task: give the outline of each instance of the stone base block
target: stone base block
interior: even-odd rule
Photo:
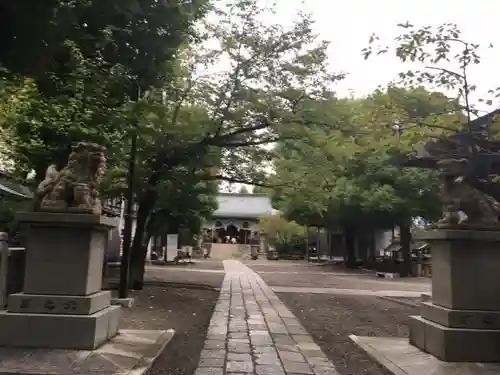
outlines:
[[[86,296],[100,291],[102,284],[102,273],[105,249],[107,245],[109,231],[117,225],[117,218],[108,218],[100,215],[67,213],[35,212],[26,212],[17,214],[20,223],[26,224],[27,228],[25,236],[26,240],[26,259],[23,292],[30,294],[61,295],[75,295]]]
[[[44,314],[35,314],[0,312],[0,346],[19,347],[30,347],[87,350],[93,350],[117,334],[121,313],[121,306],[110,306],[105,309],[90,315],[66,315]]]
[[[147,373],[157,358],[164,350],[174,334],[174,330],[160,331],[126,330],[121,330],[116,336],[97,349],[92,351],[27,348],[20,348],[0,347],[0,375],[7,375],[127,375],[141,375]]]
[[[452,362],[500,362],[500,329],[492,329],[451,328],[431,321],[420,316],[411,316],[409,325],[410,331],[410,343],[420,349],[430,354],[443,361]]]
[[[37,295],[21,293],[13,294],[9,296],[8,305],[8,311],[16,313],[32,313],[36,314],[40,313],[57,314],[82,315],[90,315],[102,310],[110,306],[111,296],[111,291],[103,291],[87,296],[75,296],[53,295]]]
[[[370,356],[375,361],[387,369],[389,373],[396,375],[493,375],[500,374],[500,364],[496,363],[471,363],[457,362],[453,363],[441,361],[430,354],[424,352],[409,343],[406,338],[381,337],[363,337],[351,335],[350,339]]]
[[[490,329],[500,330],[500,311],[461,310],[451,309],[436,305],[430,302],[423,302],[421,305],[421,316],[423,318],[446,327],[454,328],[477,329]]]
[[[500,231],[498,226],[494,231],[491,227],[479,231],[477,227],[461,226],[454,229],[431,230],[422,234],[421,239],[429,243],[432,248],[432,301],[436,304],[450,309],[463,310],[477,310],[500,311],[500,294],[497,289],[496,283],[492,282],[500,273],[500,253],[498,249],[500,242]]]

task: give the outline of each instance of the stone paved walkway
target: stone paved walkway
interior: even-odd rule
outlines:
[[[297,319],[258,275],[240,262],[235,260],[225,260],[224,267],[226,272],[218,302],[212,317],[196,375],[227,375],[231,374],[278,375],[295,375],[299,374],[320,375],[339,375],[332,364]]]

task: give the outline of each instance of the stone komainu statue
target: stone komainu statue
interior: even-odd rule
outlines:
[[[105,152],[105,147],[92,143],[80,142],[73,147],[66,166],[59,172],[53,164],[47,168],[45,179],[39,185],[36,192],[35,210],[41,211],[101,214],[102,208],[98,190],[98,186],[102,178],[105,168],[106,163]]]
[[[446,206],[444,217],[438,224],[448,224],[489,225],[498,225],[500,212],[500,204],[491,196],[473,187],[467,182],[467,178],[471,173],[472,168],[470,159],[465,158],[444,158],[436,162],[441,179],[441,191],[443,202]]]

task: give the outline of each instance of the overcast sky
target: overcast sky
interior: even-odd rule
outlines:
[[[489,0],[422,0],[418,1],[398,0],[335,0],[277,0],[279,11],[278,17],[285,23],[290,20],[299,8],[304,9],[312,13],[316,22],[316,31],[320,34],[320,38],[331,42],[330,53],[330,62],[333,70],[340,70],[349,73],[347,78],[337,86],[339,95],[346,96],[352,91],[357,95],[364,95],[371,92],[380,84],[385,85],[397,76],[405,67],[396,57],[390,56],[371,58],[367,61],[362,58],[360,50],[367,46],[369,35],[374,32],[388,42],[399,34],[397,24],[409,21],[416,26],[437,25],[447,22],[457,23],[468,41],[486,46],[493,42],[494,49],[485,49],[481,54],[483,61],[479,68],[470,69],[471,81],[478,86],[476,97],[485,95],[488,90],[500,86],[499,72],[500,54],[500,39],[498,15],[500,14],[500,2]],[[494,109],[483,105],[479,109]],[[500,107],[500,100],[493,106]]]

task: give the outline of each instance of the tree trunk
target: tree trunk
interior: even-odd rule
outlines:
[[[144,282],[145,262],[146,252],[147,254],[147,246],[143,246],[143,239],[145,231],[145,226],[149,213],[139,207],[136,220],[136,228],[134,238],[132,244],[130,262],[129,285],[130,289],[137,290],[142,290]]]
[[[307,235],[305,237],[305,241],[304,239],[305,245],[305,252],[304,250],[306,260],[308,261],[309,259],[310,254],[309,253],[310,246],[309,245],[310,240],[309,237],[309,226],[306,226],[306,231]],[[319,252],[317,248],[316,250],[317,256],[319,256]]]
[[[142,290],[144,283],[145,263],[148,243],[144,244],[144,237],[147,226],[149,216],[154,208],[158,197],[158,194],[156,189],[162,175],[176,166],[182,161],[183,155],[174,155],[167,161],[162,158],[158,158],[156,165],[152,167],[153,172],[148,180],[148,188],[144,196],[140,201],[137,215],[135,236],[131,248],[131,254],[129,280],[129,285],[131,289],[138,290]]]
[[[316,248],[318,253],[320,253],[320,234],[319,229],[320,228],[316,227]]]
[[[368,259],[368,241],[367,234],[368,232],[365,227],[357,237],[358,243],[358,253],[363,263],[366,263]]]
[[[374,264],[377,257],[376,250],[377,252],[376,245],[375,235],[375,231],[373,228],[370,232],[370,255],[368,259],[368,260],[373,267],[373,263]]]
[[[147,243],[144,245],[144,240],[148,218],[156,203],[157,195],[156,191],[150,190],[140,202],[136,220],[136,228],[131,250],[130,270],[129,279],[129,285],[132,290],[142,290],[144,283],[145,263],[147,252]]]
[[[403,263],[400,276],[407,277],[412,275],[412,270],[411,247],[411,240],[412,238],[410,224],[410,220],[404,220],[399,224],[400,230],[400,241],[403,258]]]
[[[356,268],[357,264],[355,249],[356,231],[354,227],[346,226],[344,227],[345,245],[345,250],[346,250],[344,263],[347,268]]]
[[[332,232],[329,228],[325,228],[325,238],[327,245],[328,250],[329,252],[330,260],[334,259],[333,258],[334,249],[333,246],[333,230]]]

